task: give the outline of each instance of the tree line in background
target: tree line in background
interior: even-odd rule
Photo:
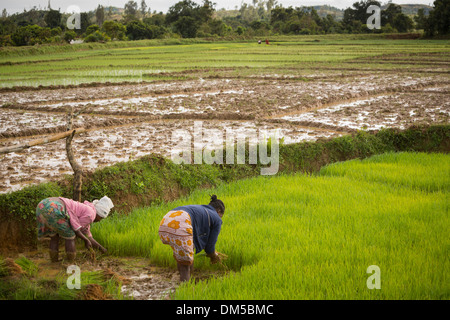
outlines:
[[[308,34],[359,33],[400,33],[422,30],[427,37],[449,35],[450,7],[450,0],[435,0],[433,9],[427,13],[422,7],[413,18],[402,13],[402,7],[390,2],[381,12],[381,29],[370,30],[367,26],[367,20],[371,13],[367,13],[367,8],[371,5],[382,7],[380,2],[372,0],[362,0],[345,9],[341,20],[336,19],[335,15],[320,16],[314,7],[284,7],[278,4],[276,0],[252,0],[252,4],[244,3],[231,14],[224,14],[224,9],[216,13],[215,4],[208,0],[203,0],[202,5],[189,0],[183,0],[170,7],[167,13],[151,11],[144,0],[141,0],[140,5],[135,1],[128,1],[121,12],[112,7],[106,8],[100,5],[93,11],[80,13],[80,28],[72,30],[67,28],[67,21],[71,15],[50,8],[43,10],[34,9],[10,15],[4,9],[0,21],[0,46],[19,46],[52,43],[72,42],[75,38],[88,42],[103,42],[113,40],[135,40],[161,38],[225,37],[234,36],[267,36],[281,34],[291,35]]]

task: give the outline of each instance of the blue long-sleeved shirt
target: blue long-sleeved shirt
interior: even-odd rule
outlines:
[[[215,246],[221,229],[222,221],[217,212],[211,205],[187,205],[178,207],[172,210],[182,210],[186,212],[190,215],[193,229],[193,240],[196,253],[200,252],[204,249],[207,254],[215,253]]]

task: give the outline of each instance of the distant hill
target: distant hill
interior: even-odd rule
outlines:
[[[412,16],[417,15],[418,10],[420,9],[424,9],[425,16],[426,15],[430,14],[428,13],[434,8],[431,6],[420,4],[401,4],[400,6],[402,7],[402,11],[405,15]],[[387,9],[388,4],[384,5],[381,8],[383,11],[386,7]]]
[[[313,7],[318,13],[320,17],[325,17],[329,14],[335,17],[336,20],[342,20],[344,15],[344,9],[340,9],[327,5],[318,5]],[[418,4],[400,4],[402,11],[405,15],[412,16],[417,15],[418,10],[422,8],[424,11],[425,15],[428,15],[433,8],[434,7],[426,5]],[[389,4],[385,4],[387,5],[382,5],[381,9],[383,10],[387,8]]]
[[[339,21],[343,19],[344,13],[344,9],[340,9],[329,5],[317,5],[312,7],[318,12],[319,17],[325,17],[329,14],[335,17],[335,19]],[[413,16],[417,14],[418,10],[423,8],[426,16],[430,13],[428,12],[434,8],[431,6],[419,4],[400,4],[403,13],[409,16]],[[233,10],[217,9],[216,13],[216,17],[222,19],[226,17],[235,17],[239,15],[239,10]],[[381,10],[387,9],[388,4],[381,6]]]
[[[344,15],[344,10],[342,9],[338,9],[338,8],[327,5],[316,5],[318,6],[313,6],[313,7],[317,12],[320,17],[325,17],[329,14],[333,16],[337,20],[342,20]]]

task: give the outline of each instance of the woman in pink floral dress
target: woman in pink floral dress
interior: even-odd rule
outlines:
[[[39,203],[36,209],[38,239],[50,237],[50,258],[52,262],[57,262],[59,254],[59,242],[60,238],[65,239],[65,247],[67,259],[74,262],[76,255],[75,237],[80,237],[85,243],[86,248],[96,248],[106,253],[106,249],[97,242],[92,236],[90,229],[90,223],[97,222],[107,217],[113,205],[112,200],[105,196],[102,199],[91,202],[85,201],[81,203],[70,199],[59,197],[46,198]]]

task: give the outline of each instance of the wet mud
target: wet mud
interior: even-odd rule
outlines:
[[[378,130],[383,127],[404,128],[414,124],[449,123],[449,106],[450,78],[444,74],[427,74],[383,72],[365,73],[360,71],[350,72],[323,72],[319,70],[316,75],[310,74],[306,77],[289,77],[285,75],[258,75],[258,77],[204,79],[143,83],[95,84],[63,87],[55,86],[13,91],[3,90],[0,96],[0,147],[10,146],[66,130],[67,115],[70,110],[83,112],[74,120],[74,127],[86,128],[87,132],[74,138],[73,144],[76,158],[85,170],[89,171],[119,162],[132,160],[147,154],[153,153],[169,157],[176,151],[177,141],[173,139],[176,130],[184,130],[191,136],[199,120],[205,131],[218,129],[224,138],[226,130],[245,135],[247,131],[268,132],[278,132],[284,143],[291,143],[336,137],[360,130]],[[25,186],[59,178],[65,174],[72,174],[65,152],[64,140],[18,152],[0,155],[0,193],[17,190]],[[204,146],[214,142],[206,134]]]

